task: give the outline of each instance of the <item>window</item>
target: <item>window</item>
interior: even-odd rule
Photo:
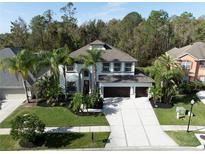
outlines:
[[[205,76],[200,76],[199,80],[203,82],[205,82]]]
[[[181,64],[182,68],[187,69],[191,69],[192,62],[190,61],[182,61]]]
[[[125,63],[125,72],[131,72],[132,68],[132,63]]]
[[[84,76],[85,77],[89,77],[89,71],[88,70],[84,70],[83,74]]]
[[[205,68],[205,61],[201,61],[203,62],[200,62],[200,66],[201,68]]]
[[[105,72],[110,72],[110,63],[103,63],[103,66],[102,71]]]
[[[120,72],[121,70],[121,63],[114,63],[114,72]]]
[[[66,87],[67,85],[66,90],[67,93],[72,93],[76,92],[76,82],[67,82]]]
[[[74,71],[74,65],[68,65],[67,67],[66,65],[66,69],[69,73],[69,71]]]

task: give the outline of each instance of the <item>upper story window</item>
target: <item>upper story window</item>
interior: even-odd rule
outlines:
[[[131,72],[132,68],[132,63],[128,62],[130,63],[125,63],[125,72]]]
[[[110,63],[103,63],[103,66],[102,71],[105,72],[110,72]]]
[[[205,61],[201,61],[200,63],[200,67],[203,68],[205,68]]]
[[[191,61],[182,61],[181,64],[182,68],[187,69],[191,69],[192,63]]]
[[[83,74],[84,76],[85,77],[89,77],[89,71],[88,70],[84,70]]]
[[[69,71],[74,71],[74,65],[69,65],[67,66],[66,67],[66,71],[71,72]]]
[[[115,62],[114,65],[114,72],[120,72],[121,70],[121,63],[119,62]]]

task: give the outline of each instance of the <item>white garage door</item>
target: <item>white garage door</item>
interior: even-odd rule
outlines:
[[[0,98],[7,99],[26,99],[26,97],[25,93],[23,89],[0,89]]]

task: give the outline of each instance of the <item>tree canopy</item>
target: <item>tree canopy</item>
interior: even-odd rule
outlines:
[[[164,10],[152,10],[147,19],[143,18],[138,12],[129,12],[122,20],[112,19],[105,22],[101,20],[91,20],[86,22],[81,25],[77,24],[77,19],[75,15],[77,11],[73,3],[68,3],[63,7],[58,9],[61,14],[61,19],[57,20],[52,16],[56,13],[49,9],[42,14],[34,16],[28,24],[21,18],[11,22],[11,33],[0,34],[0,48],[8,47],[19,47],[32,50],[32,51],[47,50],[52,51],[55,49],[67,46],[71,52],[96,39],[104,41],[128,53],[135,58],[138,59],[138,66],[146,66],[151,65],[154,60],[168,50],[174,47],[181,47],[197,41],[205,41],[205,18],[202,16],[196,19],[191,12],[185,12],[180,15],[175,15],[170,17],[168,13]]]

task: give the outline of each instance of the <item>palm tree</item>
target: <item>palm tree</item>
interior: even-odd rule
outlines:
[[[84,66],[87,67],[91,65],[92,65],[92,71],[94,83],[92,90],[94,90],[95,92],[96,88],[96,78],[97,74],[96,76],[97,69],[97,65],[96,67],[97,62],[101,59],[102,51],[97,49],[91,49],[93,50],[88,50],[88,54],[87,55],[83,55],[81,56],[84,63]]]
[[[51,51],[53,52],[41,51],[40,52],[38,55],[38,61],[39,59],[38,68],[39,69],[43,67],[49,67],[52,75],[54,76],[56,82],[59,82],[59,77],[60,75],[58,65],[59,67],[59,56],[57,52],[56,51],[56,50]]]
[[[26,80],[28,79],[29,75],[29,69],[34,65],[34,61],[33,57],[30,52],[26,51],[27,50],[23,50],[15,56],[13,57],[4,58],[0,60],[0,69],[2,69],[4,71],[8,71],[10,73],[15,75],[18,80],[19,74],[22,78],[24,87],[25,87],[25,91],[28,104],[29,102],[28,89]]]
[[[73,64],[74,60],[74,59],[69,56],[70,52],[69,52],[68,48],[60,48],[55,51],[58,53],[59,57],[59,63],[63,65],[63,74],[65,82],[64,81],[65,86],[64,84],[65,89],[65,93],[66,91],[67,84],[66,81],[67,81],[66,76],[66,66],[69,65]]]

